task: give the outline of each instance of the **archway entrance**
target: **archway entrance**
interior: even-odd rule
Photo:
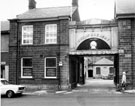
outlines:
[[[79,84],[84,85],[84,86],[88,84],[87,81],[98,79],[106,81],[106,80],[110,80],[114,83],[112,83],[113,87],[115,82],[116,85],[119,81],[119,60],[118,41],[117,24],[108,22],[104,23],[98,24],[84,24],[86,23],[78,24],[71,24],[69,28],[70,28],[69,35],[69,45],[70,43],[69,50],[69,69],[70,83],[72,88],[78,87],[76,86]],[[99,81],[96,86],[101,85],[101,81]],[[88,83],[91,84],[93,83]]]
[[[119,66],[118,62],[119,60],[117,51],[115,51],[111,50],[110,46],[104,41],[100,39],[96,38],[92,38],[84,40],[79,46],[78,46],[76,51],[74,52],[70,52],[69,60],[70,70],[70,79],[71,87],[73,88],[77,87],[77,84],[86,85],[92,86],[91,83],[92,85],[91,81],[98,81],[93,83],[95,83],[96,86],[100,85],[102,84],[100,83],[107,82],[107,84],[110,80],[110,84],[106,85],[106,87],[111,85],[113,88],[119,81]],[[96,85],[96,82],[98,84]]]
[[[119,57],[118,59],[118,54],[97,54],[93,55],[72,55],[68,56],[70,57],[69,66],[70,64],[70,79],[71,87],[73,88],[77,87],[77,84],[85,85],[85,84],[89,85],[88,84],[87,82],[92,81],[94,81],[90,79],[93,79],[98,80],[96,79],[103,80],[112,82],[113,86],[115,86],[119,81],[119,67],[118,63]]]

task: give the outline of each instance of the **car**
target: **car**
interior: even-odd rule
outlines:
[[[6,80],[1,78],[0,81],[0,88],[1,92],[0,90],[1,95],[5,95],[9,98],[12,98],[14,95],[19,94],[21,95],[24,91],[25,89],[26,88],[22,85],[15,85],[11,84]]]

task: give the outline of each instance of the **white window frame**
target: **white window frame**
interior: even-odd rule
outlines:
[[[57,77],[57,58],[55,57],[46,57],[44,60],[44,78],[49,78],[56,79]],[[52,77],[50,77],[46,76],[46,68],[56,68],[56,76]],[[56,66],[54,67],[46,67],[46,59],[52,59],[50,58],[55,58],[56,60]]]
[[[22,45],[32,45],[33,43],[33,25],[26,25],[22,26]],[[27,37],[24,37],[24,33],[25,33],[24,28],[32,28],[32,32],[25,32],[29,34],[30,35],[25,35]],[[32,40],[32,42],[30,42],[24,43],[24,40],[28,40],[28,41]],[[29,36],[29,37],[28,38],[28,36]],[[31,37],[30,38],[30,36],[31,36]]]
[[[45,39],[44,39],[45,44],[57,44],[57,24],[47,24],[45,25]],[[48,43],[47,40],[49,40]],[[55,42],[53,40],[55,40]],[[56,27],[54,28],[54,27]],[[56,29],[55,29],[56,28]],[[48,34],[48,35],[47,35]]]
[[[24,69],[23,64],[23,59],[32,59],[32,57],[25,57],[21,58],[21,78],[32,78],[32,76],[23,76],[23,67]],[[32,68],[33,69],[32,65],[31,67],[26,66],[28,67],[25,68]]]

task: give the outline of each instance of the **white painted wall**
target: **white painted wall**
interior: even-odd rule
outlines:
[[[94,66],[93,69],[93,77],[107,77],[109,75],[109,71],[110,67],[114,67],[112,66]],[[96,68],[99,67],[100,67],[101,71],[101,75],[97,75],[96,72]]]

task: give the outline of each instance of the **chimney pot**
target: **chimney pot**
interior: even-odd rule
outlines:
[[[36,8],[36,1],[34,0],[29,0],[29,9],[33,9]]]
[[[72,0],[72,6],[77,6],[78,8],[78,0]]]

